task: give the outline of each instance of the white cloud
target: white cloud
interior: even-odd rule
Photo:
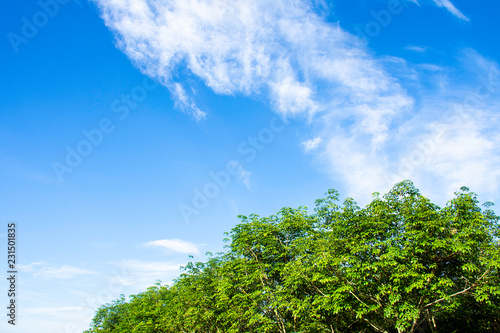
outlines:
[[[241,168],[238,178],[247,188],[247,189],[252,190],[252,183],[250,178],[251,174],[251,172],[247,171],[242,168]]]
[[[96,273],[89,270],[76,267],[72,266],[65,265],[60,267],[43,267],[37,272],[33,274],[36,277],[40,277],[50,279],[70,279],[76,276],[87,275],[91,275]]]
[[[182,253],[199,254],[199,250],[198,245],[190,242],[178,239],[166,239],[162,240],[157,240],[148,242],[144,245],[152,247],[159,247],[167,249],[176,252]]]
[[[460,10],[458,10],[450,0],[433,0],[436,5],[440,7],[444,7],[446,9],[452,14],[458,18],[465,21],[470,21],[470,19],[463,14]]]
[[[117,0],[112,2],[98,1],[105,23],[117,35],[119,47],[146,73],[168,84],[181,101],[190,106],[179,84],[172,84],[172,73],[181,63],[203,80],[208,87],[221,94],[267,95],[276,111],[285,115],[300,115],[324,117],[329,127],[348,119],[352,124],[344,131],[346,135],[373,142],[375,149],[386,141],[392,119],[412,105],[412,100],[401,87],[365,49],[360,39],[342,30],[338,25],[325,23],[321,18],[308,10],[308,2],[299,0],[278,0],[273,2],[262,0],[216,1],[174,0],[159,2],[148,0]],[[246,186],[250,187],[249,173],[243,170],[240,178]]]
[[[68,279],[72,278],[76,276],[89,275],[95,274],[95,272],[85,269],[67,265],[56,267],[52,266],[45,262],[34,262],[27,265],[19,265],[17,266],[19,270],[28,273],[32,273],[34,277],[38,277],[50,279]]]
[[[318,110],[318,104],[311,98],[312,94],[311,88],[299,82],[292,76],[287,76],[277,81],[270,84],[276,109],[285,114],[295,114],[307,111],[312,115]]]
[[[242,167],[240,163],[234,160],[228,161],[228,165],[231,164],[235,166],[237,173],[236,175],[239,181],[240,181],[246,186],[248,190],[252,191],[252,187],[251,172],[247,171]]]
[[[348,195],[365,197],[374,191],[383,191],[393,185],[390,181],[399,177],[401,165],[413,154],[420,140],[428,140],[434,133],[430,125],[446,127],[444,117],[463,96],[474,95],[476,87],[461,84],[465,76],[452,73],[452,69],[432,64],[411,64],[397,57],[375,58],[359,38],[343,30],[337,23],[327,23],[310,9],[310,2],[299,0],[217,0],[115,0],[111,1],[95,0],[99,4],[105,24],[115,33],[118,45],[144,73],[156,78],[170,88],[180,108],[196,115],[196,104],[180,83],[174,83],[174,74],[178,67],[186,68],[216,93],[267,98],[276,112],[286,116],[303,117],[314,130],[313,137],[322,137],[323,143],[314,150],[323,168],[334,178],[348,185]],[[426,161],[411,167],[410,177],[417,179],[434,178],[434,188],[447,188],[464,181],[492,190],[499,182],[497,160],[485,158],[488,153],[496,155],[497,137],[482,132],[485,122],[477,118],[474,127],[462,129],[472,132],[467,144],[457,133],[445,131],[441,154],[429,154]],[[477,70],[488,72],[490,82],[497,66],[470,51],[464,58],[476,67],[468,75],[476,76]],[[435,5],[446,8],[452,14],[465,21],[470,20],[448,0],[433,0]],[[484,105],[479,108],[491,124],[497,124],[491,115],[499,103],[491,105]],[[250,189],[250,172],[242,170],[240,180]],[[474,176],[473,169],[481,171],[492,178]],[[412,51],[422,52],[423,48],[409,46]],[[463,148],[462,156],[456,151]]]
[[[368,151],[363,155],[367,160],[371,155],[374,168],[381,170],[380,175],[369,182],[383,184],[380,189],[386,189],[398,181],[405,179],[413,179],[421,189],[433,194],[434,198],[444,204],[443,197],[448,199],[462,186],[467,186],[482,196],[483,200],[493,200],[500,195],[499,189],[500,181],[500,136],[497,131],[500,126],[498,87],[500,82],[500,70],[498,64],[483,57],[472,50],[464,50],[461,57],[461,65],[454,70],[458,73],[443,72],[447,77],[438,83],[439,87],[434,94],[428,93],[422,97],[421,107],[398,128],[392,135],[394,143],[386,147],[382,156],[377,158]]]
[[[416,52],[421,53],[427,52],[428,48],[424,46],[408,45],[410,46],[405,47],[405,49]]]
[[[185,90],[180,83],[173,83],[170,90],[174,98],[176,107],[185,112],[192,115],[197,121],[205,118],[206,113],[200,110],[196,105],[192,98],[193,97],[188,96]]]
[[[401,91],[362,48],[360,40],[336,26],[327,24],[318,16],[308,10],[309,2],[300,0],[286,1],[245,0],[227,1],[172,0],[159,2],[150,0],[120,0],[110,1],[96,0],[101,9],[106,25],[116,34],[119,47],[146,73],[165,83],[170,89],[182,108],[189,109],[194,104],[187,97],[183,88],[177,83],[173,83],[174,69],[181,64],[203,80],[205,84],[219,94],[267,94],[276,110],[286,115],[306,113],[311,115],[322,110],[325,102],[343,105],[377,103],[378,95],[399,95]],[[320,81],[327,81],[327,100],[321,97]]]
[[[414,159],[419,161],[415,176],[421,178],[420,181],[436,192],[428,180],[429,176],[423,179],[422,175],[430,174],[433,182],[438,181],[442,186],[438,193],[444,196],[449,197],[462,186],[467,186],[476,191],[480,191],[487,195],[498,195],[498,179],[500,179],[500,136],[497,131],[500,121],[499,117],[492,110],[484,109],[477,109],[464,113],[458,113],[448,118],[428,124],[429,132],[420,139],[429,141],[435,138],[435,145],[425,158],[415,155]]]
[[[313,139],[312,139],[302,142],[303,147],[304,145],[304,150],[307,152],[309,152],[317,149],[322,141],[323,141],[321,137],[317,137]]]
[[[29,273],[35,271],[35,270],[37,267],[47,265],[47,263],[45,262],[33,262],[33,263],[26,265],[24,265],[18,264],[17,267],[20,271],[27,272]]]
[[[347,186],[348,191],[346,195],[356,198],[361,204],[365,204],[373,192],[383,192],[391,187],[385,181],[384,176],[387,172],[389,165],[387,158],[384,154],[369,144],[364,144],[364,141],[354,136],[350,138],[346,135],[339,134],[335,136],[331,136],[326,144],[326,149],[320,152],[320,158],[326,165],[326,171],[334,178],[342,177],[343,181]]]
[[[140,273],[142,272],[146,274],[153,273],[168,273],[175,272],[179,270],[180,265],[167,262],[148,262],[133,260],[124,260],[126,261],[121,261],[118,265],[128,272],[133,272]]]
[[[185,263],[163,262],[154,262],[142,261],[130,259],[131,260],[125,260],[113,263],[111,265],[116,266],[123,274],[121,277],[113,278],[113,283],[118,283],[123,286],[125,286],[130,293],[135,293],[143,291],[154,284],[157,280],[161,280],[164,283],[168,283],[179,276],[181,266],[185,266]]]
[[[432,71],[436,72],[443,71],[444,69],[443,67],[435,64],[431,64],[423,63],[418,65],[417,64],[418,69],[425,71]]]

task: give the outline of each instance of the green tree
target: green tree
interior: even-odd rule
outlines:
[[[491,211],[481,212],[476,195],[463,188],[442,210],[419,193],[410,181],[399,183],[382,199],[377,196],[366,208],[360,209],[352,199],[347,199],[342,208],[336,204],[337,194],[331,190],[328,198],[317,201],[317,215],[327,231],[320,241],[310,243],[314,247],[310,255],[295,264],[291,271],[308,280],[317,292],[316,304],[328,314],[338,314],[342,318],[325,317],[333,331],[357,328],[377,332],[415,332],[423,330],[437,331],[440,323],[448,322],[464,304],[472,302],[483,309],[493,305],[500,292],[499,268],[498,218]],[[492,317],[491,321],[498,321],[498,317]],[[469,314],[461,312],[458,316]]]
[[[180,277],[169,287],[158,284],[126,302],[124,297],[97,310],[90,332],[188,332],[211,333],[270,332],[274,333],[365,332],[409,333],[428,332],[500,332],[500,267],[499,219],[491,209],[491,203],[486,203],[482,209],[475,194],[463,187],[443,209],[432,203],[418,191],[409,180],[397,184],[385,196],[375,195],[371,203],[362,209],[349,197],[340,205],[337,191],[329,190],[325,198],[317,200],[314,213],[310,214],[306,207],[284,208],[270,217],[240,216],[241,221],[228,235],[227,251],[210,257],[206,263],[189,263]]]

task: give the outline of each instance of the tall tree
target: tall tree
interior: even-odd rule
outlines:
[[[271,217],[240,216],[241,222],[228,233],[227,252],[210,257],[206,263],[190,263],[171,287],[157,285],[125,302],[123,297],[98,309],[89,332],[188,332],[192,333],[295,332],[383,332],[390,333],[443,332],[500,332],[500,240],[499,218],[491,209],[491,203],[480,206],[476,195],[464,187],[442,208],[432,203],[418,191],[409,180],[395,185],[391,191],[382,197],[376,193],[371,203],[362,209],[349,197],[340,205],[337,191],[329,190],[325,198],[317,200],[314,213],[310,214],[306,207],[284,208]]]

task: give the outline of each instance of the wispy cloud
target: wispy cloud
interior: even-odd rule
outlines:
[[[200,110],[196,105],[191,96],[188,95],[185,90],[180,83],[174,82],[170,90],[174,98],[176,107],[185,112],[192,115],[197,121],[205,118],[206,113]]]
[[[134,260],[133,258],[128,260],[123,260],[118,262],[110,263],[121,271],[126,272],[126,274],[118,278],[113,278],[113,282],[125,286],[131,293],[135,292],[139,292],[154,284],[157,280],[161,280],[164,284],[170,282],[179,275],[181,266],[185,266],[186,263],[166,262],[159,261],[155,262]]]
[[[321,143],[323,141],[321,137],[317,137],[313,139],[312,139],[302,142],[303,147],[304,145],[304,150],[307,152],[309,152],[317,149]]]
[[[174,69],[181,64],[203,80],[215,92],[221,94],[267,94],[277,111],[284,114],[315,113],[323,109],[317,80],[327,80],[330,93],[338,95],[338,100],[327,102],[348,103],[353,96],[360,103],[367,102],[380,92],[393,88],[388,79],[362,48],[358,39],[336,26],[328,25],[318,16],[309,11],[309,2],[299,0],[289,1],[279,0],[271,2],[262,0],[223,1],[174,0],[161,2],[146,0],[109,2],[97,0],[106,24],[116,34],[118,46],[146,73],[167,84],[181,104],[189,108],[192,104],[186,97],[184,88],[173,82]],[[397,89],[390,89],[397,93]]]
[[[30,273],[35,271],[37,268],[38,267],[47,265],[47,263],[45,262],[34,262],[27,265],[18,264],[17,267],[20,271],[26,272]]]
[[[64,307],[47,307],[29,308],[24,311],[26,315],[35,315],[53,316],[58,317],[65,314],[70,313],[76,313],[82,311],[82,307],[72,306],[68,306]]]
[[[142,71],[164,83],[169,87],[186,108],[194,104],[186,97],[188,88],[173,83],[176,67],[187,68],[217,94],[266,97],[276,112],[306,120],[304,124],[312,128],[312,137],[319,137],[324,141],[320,144],[312,141],[304,145],[305,150],[313,151],[322,166],[334,179],[347,185],[349,195],[356,196],[383,190],[393,185],[389,180],[398,178],[400,167],[415,148],[415,141],[433,133],[430,124],[446,123],[443,114],[453,111],[454,105],[462,103],[464,96],[475,97],[476,81],[463,82],[464,75],[473,76],[480,66],[495,66],[479,56],[466,58],[477,67],[457,74],[453,70],[432,64],[413,64],[396,57],[376,58],[357,37],[343,30],[338,24],[326,22],[311,10],[311,3],[304,0],[244,0],[232,1],[172,0],[159,2],[151,0],[118,0],[114,1],[94,0],[99,4],[105,24],[115,33],[118,45]],[[430,161],[413,167],[410,176],[418,179],[427,174],[435,178],[434,188],[447,188],[458,183],[482,185],[486,182],[485,178],[474,175],[472,166],[458,172],[454,163],[459,162],[455,155],[443,153],[429,157]],[[486,145],[477,149],[481,156],[471,155],[481,166],[475,168],[490,174],[489,184],[499,185],[496,160],[486,158],[486,153],[495,153],[496,137],[479,131],[483,126],[482,120],[474,119],[478,123],[469,145]],[[491,116],[496,105],[491,92],[489,97],[481,99],[477,112],[486,116],[493,125],[497,122]],[[446,8],[450,13],[465,21],[469,20],[449,0],[433,0],[434,4]],[[448,132],[442,139],[451,142],[460,141],[458,135]],[[244,171],[241,178],[246,187],[250,185],[250,174]],[[409,47],[412,51],[423,52],[422,47]],[[443,145],[453,152],[452,144]]]
[[[167,273],[174,272],[178,271],[180,266],[179,264],[175,264],[168,262],[147,262],[135,260],[126,260],[120,262],[117,266],[123,267],[125,271],[132,272],[142,272],[146,274],[153,273]]]
[[[145,246],[154,247],[158,247],[167,249],[176,252],[182,253],[199,254],[199,245],[186,241],[178,239],[166,239],[162,240],[151,241],[146,243],[145,242]]]
[[[239,170],[238,179],[248,188],[246,189],[252,190],[251,172],[244,170],[240,165]]]
[[[86,275],[92,275],[96,273],[89,270],[67,265],[59,267],[44,267],[34,274],[35,277],[40,277],[50,279],[69,279],[77,276]]]
[[[95,274],[95,272],[85,269],[73,266],[65,265],[59,267],[55,267],[45,262],[34,262],[27,265],[18,265],[18,269],[24,272],[32,273],[34,277],[37,277],[49,279],[69,279],[73,278],[77,276],[87,275],[91,275]]]
[[[433,0],[436,5],[440,7],[443,7],[456,17],[464,21],[470,21],[470,19],[464,15],[461,11],[457,9],[453,3],[449,0]]]
[[[421,53],[427,52],[428,48],[424,46],[408,45],[405,49],[416,52]]]
[[[439,143],[431,153],[431,156],[423,161],[419,171],[428,171],[447,186],[443,189],[448,196],[465,184],[475,190],[479,189],[484,193],[493,193],[498,192],[497,184],[494,180],[500,178],[500,136],[496,130],[499,123],[499,118],[485,109],[478,109],[473,112],[463,114],[460,118],[452,120],[446,119],[429,124],[432,132],[423,136],[421,140],[439,136]]]

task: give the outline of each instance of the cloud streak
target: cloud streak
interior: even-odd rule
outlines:
[[[28,273],[32,273],[34,277],[38,277],[48,279],[70,279],[78,276],[93,275],[96,273],[86,269],[68,265],[64,265],[59,267],[52,266],[47,263],[43,262],[34,262],[27,265],[18,265],[19,270]]]
[[[465,21],[469,22],[470,20],[469,18],[464,15],[461,11],[457,9],[453,3],[449,0],[433,0],[436,5],[440,7],[444,7],[445,9],[453,15],[462,20]]]
[[[180,253],[193,254],[199,254],[199,250],[198,245],[190,242],[178,239],[165,239],[163,240],[159,240],[147,242],[144,246],[153,247],[158,247],[166,249],[172,251]]]
[[[194,119],[198,121],[203,119],[206,117],[206,113],[200,110],[196,105],[192,97],[187,94],[187,93],[180,83],[172,83],[170,90],[175,101],[175,106],[179,109],[187,113],[193,115]]]

